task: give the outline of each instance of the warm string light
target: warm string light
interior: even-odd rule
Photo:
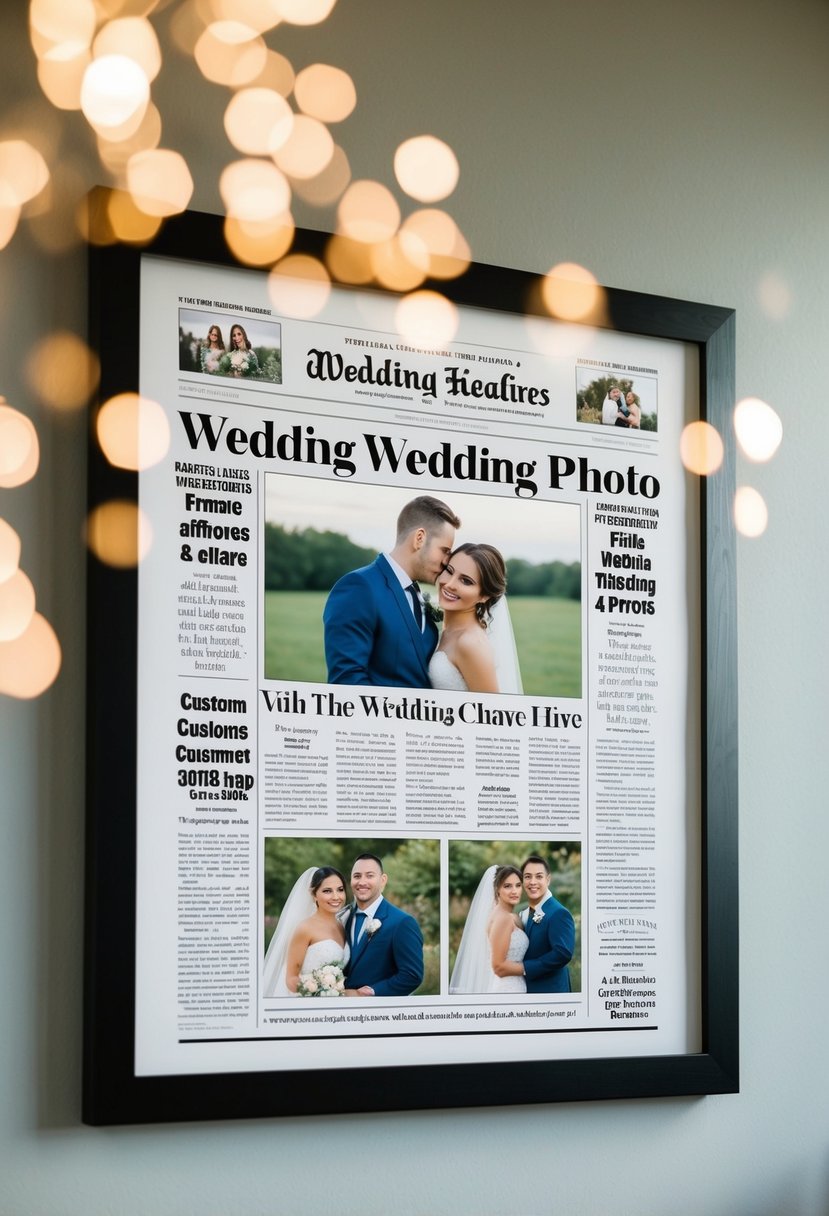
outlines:
[[[170,447],[170,428],[166,414],[159,403],[135,393],[123,393],[111,398],[101,407],[96,420],[96,432],[100,448],[111,465],[130,470],[144,470],[161,461]]]
[[[35,611],[27,628],[18,638],[10,642],[0,642],[0,693],[20,699],[31,699],[39,696],[49,688],[58,675],[61,664],[61,648],[53,628],[40,613]]]
[[[597,323],[601,318],[604,300],[604,292],[592,272],[577,263],[567,262],[554,265],[541,282],[541,294],[544,305],[552,317],[567,322],[582,322]]]
[[[29,626],[35,611],[36,601],[35,590],[30,580],[21,569],[17,569],[11,577],[0,583],[0,642],[10,642],[20,637]]]
[[[758,463],[770,460],[777,450],[782,440],[783,429],[781,420],[773,408],[759,398],[749,397],[737,402],[734,413],[734,423],[737,440],[744,455],[750,460]]]
[[[683,430],[680,440],[680,453],[683,465],[691,472],[700,476],[712,475],[721,466],[724,455],[724,445],[719,432],[708,422],[700,420],[688,424]]]
[[[19,411],[5,404],[5,399],[0,397],[0,488],[11,489],[26,483],[35,475],[39,464],[39,443],[36,430],[30,419]]]
[[[5,520],[0,520],[0,693],[19,698],[39,696],[54,680],[60,667],[60,648],[50,624],[36,610],[36,594],[30,579],[20,567],[21,543],[18,534]],[[10,489],[23,484],[34,476],[39,462],[39,443],[32,421],[0,399],[0,487]]]
[[[289,316],[306,319],[318,315],[325,306],[330,295],[331,286],[330,277],[325,267],[318,259],[302,254],[292,254],[278,262],[269,275],[268,290],[272,303],[277,310]]]
[[[12,577],[18,568],[22,548],[20,538],[16,531],[4,520],[0,517],[0,584]]]
[[[439,348],[452,341],[457,330],[459,318],[456,306],[442,294],[433,291],[424,290],[413,292],[400,300],[395,311],[395,325],[401,337],[419,349],[430,349]]]
[[[419,202],[428,203],[440,201],[453,192],[459,179],[459,166],[455,154],[447,144],[431,135],[424,135],[409,139],[399,146],[394,157],[394,172],[402,189]]]
[[[734,503],[734,518],[737,531],[743,536],[753,539],[762,535],[768,525],[768,511],[765,501],[757,490],[749,486],[741,486],[736,491]]]
[[[57,330],[36,342],[26,360],[25,369],[28,384],[46,406],[59,411],[71,411],[83,407],[97,387],[100,374],[99,360],[81,337],[69,331]]]
[[[86,544],[99,561],[115,568],[125,569],[135,567],[148,553],[152,543],[152,528],[146,515],[134,502],[114,499],[98,506],[89,513],[84,530]]]

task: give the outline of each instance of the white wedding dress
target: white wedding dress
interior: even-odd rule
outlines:
[[[314,913],[316,905],[309,889],[310,880],[318,867],[312,865],[296,881],[283,907],[277,927],[264,958],[262,980],[262,993],[264,997],[296,997],[286,985],[286,970],[287,958],[293,936],[300,923]],[[333,939],[323,939],[308,946],[299,973],[304,974],[330,963],[338,963],[345,966],[350,956],[350,949],[347,941],[343,944]]]
[[[491,974],[490,992],[523,994],[527,991],[525,978],[521,975],[500,977]],[[512,932],[508,949],[506,955],[506,961],[513,962],[523,962],[529,943],[529,938],[523,929],[516,927]]]
[[[523,687],[509,610],[505,596],[493,608],[489,625],[486,632],[493,649],[499,693],[522,694]],[[432,689],[466,692],[469,688],[461,672],[442,650],[436,649],[427,668]]]
[[[300,968],[300,974],[305,974],[331,963],[335,963],[345,968],[350,956],[350,948],[348,942],[342,944],[332,939],[324,939],[309,945]]]
[[[498,977],[493,973],[488,926],[495,903],[493,881],[497,867],[493,864],[484,873],[471,902],[450,980],[450,994],[474,993],[523,994],[527,991],[525,978],[521,975]],[[523,928],[516,926],[512,930],[505,958],[511,962],[522,963],[530,942]]]
[[[459,669],[452,663],[444,652],[437,649],[433,654],[429,664],[428,671],[431,687],[435,689],[458,691],[468,691],[468,687]]]

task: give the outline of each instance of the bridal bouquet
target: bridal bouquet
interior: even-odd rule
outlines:
[[[231,373],[235,373],[239,375],[248,375],[253,369],[253,360],[248,351],[236,350],[231,353],[225,353],[221,359],[219,369],[224,374]]]
[[[309,972],[300,974],[298,982],[297,995],[303,997],[334,997],[342,995],[345,986],[343,966],[339,963],[329,963]]]

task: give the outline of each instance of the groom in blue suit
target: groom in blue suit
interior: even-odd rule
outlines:
[[[522,916],[529,943],[524,959],[524,972],[528,993],[559,993],[571,991],[568,964],[573,955],[575,946],[575,928],[572,914],[549,892],[551,869],[545,859],[537,855],[532,855],[526,859],[521,868],[525,891],[529,901],[529,907]]]
[[[403,996],[411,994],[422,982],[424,972],[422,935],[419,926],[413,917],[385,899],[383,893],[387,880],[381,859],[371,853],[355,858],[350,879],[355,901],[345,921],[344,928],[350,948],[350,959],[346,969],[347,996]]]
[[[459,519],[444,502],[429,496],[421,496],[407,503],[398,517],[395,546],[389,553],[379,555],[373,564],[353,571],[340,578],[330,592],[323,614],[328,683],[429,688],[428,665],[438,639],[437,628],[425,610],[418,582],[433,584],[451,554]]]

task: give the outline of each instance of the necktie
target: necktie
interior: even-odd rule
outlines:
[[[366,913],[358,910],[355,914],[353,933],[353,946],[356,947],[358,943],[363,924],[366,918]]]
[[[415,621],[418,629],[422,631],[423,625],[423,618],[421,602],[416,584],[413,582],[406,588],[411,598],[413,607]]]

